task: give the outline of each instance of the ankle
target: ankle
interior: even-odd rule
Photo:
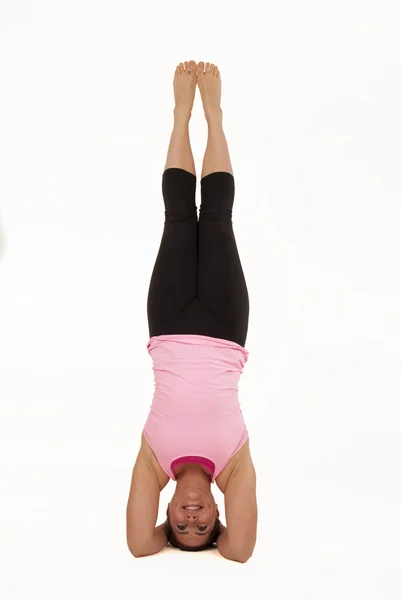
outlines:
[[[211,126],[222,126],[222,122],[223,116],[222,108],[219,106],[208,106],[204,111],[206,120],[208,124],[209,128]]]
[[[192,115],[192,107],[188,105],[179,105],[174,107],[174,121],[180,123],[188,123]]]

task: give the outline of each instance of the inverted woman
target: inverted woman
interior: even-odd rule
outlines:
[[[238,383],[249,354],[245,347],[249,315],[249,296],[233,230],[232,215],[235,191],[235,182],[223,125],[220,71],[214,64],[190,61],[177,66],[174,76],[174,124],[162,179],[162,192],[165,218],[161,241],[151,277],[147,302],[149,337],[147,348],[153,362],[155,389],[149,413],[141,435],[141,444],[133,470],[127,509],[127,540],[129,549],[136,558],[159,552],[168,544],[186,551],[198,551],[215,546],[225,558],[245,563],[252,555],[256,541],[257,521],[256,475],[250,451],[249,437],[238,395]],[[208,130],[208,137],[200,181],[201,201],[198,220],[195,200],[197,176],[189,138],[189,124],[197,87],[200,91]],[[171,479],[176,483],[175,492],[167,506],[165,522],[157,526],[160,493]],[[226,526],[222,524],[218,507],[211,491],[214,483],[224,495]]]

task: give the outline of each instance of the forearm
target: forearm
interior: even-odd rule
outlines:
[[[246,562],[239,552],[234,550],[230,545],[228,537],[228,532],[226,527],[224,527],[223,531],[217,539],[217,547],[221,555],[227,559],[238,562]]]
[[[167,536],[165,531],[166,521],[164,523],[156,527],[155,526],[153,538],[135,555],[138,557],[146,556],[158,553],[166,546],[167,542]]]

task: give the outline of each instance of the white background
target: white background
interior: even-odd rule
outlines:
[[[211,3],[165,2],[158,4],[74,0],[67,2],[2,0],[0,11],[0,552],[0,595],[2,599],[116,600],[161,597],[335,600],[400,599],[401,529],[400,451],[401,415],[401,330],[400,37],[395,2],[281,2]],[[217,551],[189,553],[170,548],[150,558],[133,559],[125,543],[125,511],[131,474],[153,393],[152,361],[145,348],[148,340],[146,297],[164,221],[161,181],[173,119],[173,74],[178,62],[193,59],[214,62],[221,70],[223,119],[236,181],[233,223],[252,305],[246,348],[251,352],[240,383],[240,401],[250,434],[251,450],[258,477],[258,540],[252,557],[245,565],[221,558]],[[207,131],[198,91],[190,129],[199,182]],[[159,524],[175,485],[171,481],[161,494]],[[223,497],[215,485],[211,486],[225,523]]]

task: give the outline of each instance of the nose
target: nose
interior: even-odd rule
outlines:
[[[187,519],[191,520],[189,519],[197,519],[198,517],[198,515],[194,514],[188,514],[186,515]]]

